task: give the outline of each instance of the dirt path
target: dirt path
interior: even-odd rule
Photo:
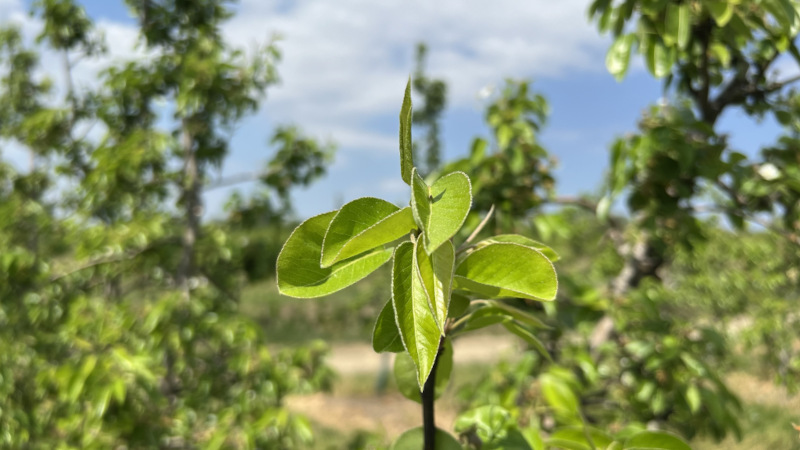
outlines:
[[[420,405],[410,401],[395,392],[376,395],[374,389],[376,376],[382,365],[391,370],[393,354],[376,354],[368,344],[344,344],[333,346],[328,363],[340,376],[344,384],[346,378],[355,379],[361,386],[349,386],[343,389],[335,385],[332,393],[321,393],[305,396],[294,396],[287,398],[287,405],[291,410],[302,414],[320,425],[347,433],[362,430],[380,433],[391,439],[408,429],[419,425],[421,420]],[[454,363],[458,366],[484,363],[491,364],[503,358],[512,358],[521,348],[519,340],[513,337],[484,335],[465,337],[454,341]],[[439,405],[436,412],[438,427],[451,430],[456,413],[447,403]]]
[[[319,425],[348,434],[361,430],[381,434],[388,443],[405,430],[418,426],[421,421],[420,405],[406,399],[394,391],[379,395],[374,392],[377,375],[383,365],[391,371],[393,354],[376,355],[369,344],[344,344],[333,346],[328,363],[341,376],[331,393],[321,393],[305,396],[294,396],[287,398],[287,406],[293,411],[304,415]],[[467,336],[455,342],[455,364],[462,367],[477,364],[492,364],[503,358],[512,359],[521,350],[520,342],[511,336]],[[800,395],[791,395],[783,388],[749,374],[741,373],[731,373],[726,378],[728,385],[746,403],[772,405],[795,411],[800,409]],[[446,400],[437,402],[437,425],[451,432],[456,415],[455,405]]]
[[[498,361],[502,355],[508,356],[520,349],[519,340],[512,336],[474,335],[454,340],[454,364],[487,363]],[[340,375],[351,375],[367,373],[375,373],[379,371],[382,364],[391,363],[393,359],[394,354],[376,354],[370,345],[358,343],[337,345],[333,347],[330,355],[327,360],[328,364]]]

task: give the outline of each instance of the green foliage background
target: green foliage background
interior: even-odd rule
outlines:
[[[212,181],[210,175],[223,161],[237,121],[256,109],[278,77],[279,48],[271,41],[250,53],[228,46],[217,30],[232,15],[231,1],[125,1],[139,22],[144,59],[119,62],[102,70],[96,90],[73,85],[70,74],[81,60],[104,54],[105,44],[79,3],[71,0],[39,0],[31,8],[44,24],[36,42],[29,45],[12,25],[0,29],[0,147],[13,143],[29,152],[29,167],[20,170],[0,160],[0,446],[9,448],[301,448],[312,445],[312,424],[284,408],[285,396],[330,388],[334,376],[324,364],[327,345],[307,338],[365,339],[390,297],[388,269],[323,303],[291,303],[277,294],[273,280],[278,252],[298,222],[292,217],[291,190],[322,177],[335,149],[290,124],[278,127],[268,142],[275,154],[257,174],[258,193],[230,198],[223,221],[201,221],[203,192],[241,180]],[[610,143],[607,181],[599,192],[577,197],[559,196],[554,159],[537,139],[549,115],[547,101],[529,80],[507,80],[484,111],[490,135],[476,137],[462,159],[441,161],[440,122],[447,100],[447,83],[426,74],[426,47],[421,44],[409,91],[421,97],[420,107],[401,111],[422,133],[402,135],[430,180],[461,170],[470,177],[474,206],[456,240],[463,240],[494,207],[484,234],[520,233],[546,243],[560,255],[558,300],[549,304],[518,299],[463,301],[464,310],[513,307],[547,326],[535,330],[530,352],[492,369],[458,394],[459,415],[453,431],[471,448],[592,448],[613,438],[623,442],[647,427],[680,435],[699,448],[765,445],[779,447],[798,446],[787,413],[741,402],[728,384],[732,374],[746,372],[793,392],[798,388],[797,315],[800,220],[800,98],[793,87],[798,77],[775,78],[771,71],[779,59],[799,63],[800,2],[792,0],[595,0],[587,3],[590,20],[613,38],[605,61],[608,71],[622,81],[634,58],[641,57],[649,73],[664,82],[665,101],[640,116],[637,131]],[[762,149],[735,149],[718,129],[718,118],[727,111],[738,111],[755,121],[771,114],[785,130]],[[64,73],[37,77],[44,49],[62,58]],[[55,90],[52,78],[65,75],[65,90]],[[780,437],[753,438],[773,426]],[[412,180],[410,159],[401,176]],[[167,113],[155,106],[165,101],[172,106]]]

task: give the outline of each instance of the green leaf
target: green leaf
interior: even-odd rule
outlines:
[[[407,431],[400,435],[391,446],[391,450],[419,450],[424,448],[424,431],[422,427],[418,427]],[[435,450],[464,450],[455,438],[448,433],[442,430],[437,428],[435,436]]]
[[[666,13],[666,22],[665,33],[663,36],[664,43],[668,46],[674,46],[676,43],[680,49],[684,49],[688,43],[690,37],[691,27],[691,23],[690,8],[688,3],[677,3],[671,2],[667,4]]]
[[[578,450],[605,449],[613,442],[613,438],[606,433],[598,429],[575,426],[560,428],[553,432],[547,441],[548,445],[560,448],[565,448]],[[587,434],[592,441],[592,446],[586,438]]]
[[[418,384],[421,390],[430,373],[439,345],[441,334],[430,306],[430,302],[425,290],[417,268],[416,253],[416,246],[421,244],[417,243],[405,242],[399,245],[395,250],[392,274],[392,302],[399,331],[405,347],[414,363],[416,371]]]
[[[543,395],[548,404],[558,413],[575,418],[579,417],[579,407],[578,398],[565,381],[549,373],[540,375],[539,380]]]
[[[473,320],[491,316],[498,316],[509,321],[515,320],[533,327],[544,329],[550,329],[550,327],[536,317],[524,311],[501,302],[489,300],[482,300],[477,303],[483,305],[471,313],[466,324]]]
[[[471,184],[468,176],[462,172],[453,172],[437,180],[432,186],[428,187],[419,175],[415,168],[412,175],[413,179],[411,204],[416,223],[423,232],[422,236],[426,252],[431,253],[457,233],[463,224],[470,210],[472,199]]]
[[[495,243],[475,250],[465,257],[457,266],[455,280],[457,288],[466,290],[491,297],[517,297],[547,301],[555,299],[557,288],[556,272],[551,262],[539,250],[513,243]]]
[[[471,147],[469,160],[473,165],[477,165],[485,158],[486,150],[488,143],[485,139],[479,138],[475,138],[473,142]]]
[[[451,296],[453,275],[455,259],[455,250],[451,241],[447,241],[429,256],[420,245],[416,246],[416,252],[419,274],[431,303],[431,309],[443,337],[445,331],[444,327],[448,314],[448,309]]]
[[[420,389],[417,380],[414,362],[406,351],[396,355],[394,365],[394,373],[396,384],[400,393],[405,397],[420,404],[421,402]],[[437,400],[444,393],[449,383],[451,377],[453,365],[453,350],[452,345],[449,339],[445,339],[443,343],[443,348],[437,365],[434,396]]]
[[[381,199],[366,197],[355,200],[344,205],[334,217],[327,229],[323,242],[321,258],[321,267],[328,267],[338,262],[393,241],[409,233],[412,229],[416,228],[410,208],[401,209],[391,203]]]
[[[412,212],[415,222],[420,229],[424,232],[430,218],[431,212],[431,202],[429,201],[431,197],[431,190],[419,173],[416,168],[412,168],[411,199],[411,204]]]
[[[797,13],[791,1],[787,0],[763,0],[761,4],[785,30],[789,31],[793,28],[797,20]]]
[[[722,66],[726,68],[730,66],[731,56],[729,49],[725,45],[718,43],[713,43],[710,47],[710,51],[722,65]]]
[[[631,49],[636,39],[635,35],[631,34],[627,34],[617,38],[609,49],[606,56],[606,66],[608,71],[619,81],[624,77],[628,69]]]
[[[506,316],[499,314],[480,314],[484,311],[481,309],[470,314],[466,320],[463,327],[458,330],[461,333],[483,328],[497,324],[506,322],[512,320]]]
[[[624,450],[691,450],[690,446],[680,438],[672,434],[661,431],[646,431],[637,434],[629,438],[624,445]]]
[[[542,439],[541,432],[538,428],[531,426],[528,427],[523,429],[522,428],[521,433],[532,450],[544,450],[545,448],[544,440]]]
[[[450,305],[448,311],[448,316],[456,318],[464,314],[469,307],[471,302],[470,298],[460,294],[452,293],[451,298]]]
[[[374,351],[378,353],[385,352],[391,352],[396,353],[405,351],[398,329],[391,300],[385,304],[378,317],[373,332],[373,338],[372,342]]]
[[[701,406],[702,402],[699,390],[695,384],[692,384],[686,389],[685,396],[688,404],[692,413],[697,413]]]
[[[734,10],[734,5],[727,0],[706,0],[705,4],[709,12],[719,27],[724,27],[730,20],[733,16]]]
[[[285,295],[300,298],[312,298],[327,295],[342,289],[360,280],[388,261],[392,254],[391,249],[376,249],[360,256],[341,261],[328,268],[319,267],[325,231],[336,214],[336,210],[310,218],[299,225],[288,238],[277,259],[277,283],[280,292]]]
[[[672,69],[673,61],[673,50],[664,46],[659,42],[655,42],[648,48],[648,52],[646,56],[648,67],[652,74],[657,78],[661,78],[670,74]]]
[[[400,154],[401,176],[403,180],[406,184],[411,184],[413,163],[412,140],[411,126],[412,118],[411,83],[411,78],[409,77],[405,91],[399,119],[400,124],[399,139]]]
[[[488,244],[502,242],[519,244],[536,249],[543,254],[552,262],[558,261],[561,257],[553,249],[542,243],[533,239],[517,234],[502,234],[500,235],[493,236],[476,244],[476,247],[481,247]]]
[[[551,356],[540,340],[531,333],[531,332],[515,322],[511,321],[503,324],[506,329],[524,340],[533,348],[548,360],[552,362],[553,361]]]
[[[609,195],[604,195],[600,200],[597,205],[595,212],[597,216],[601,221],[606,221],[608,218],[611,205],[612,207],[613,198]]]
[[[497,448],[492,446],[498,438],[506,434],[506,430],[513,421],[511,413],[503,407],[498,405],[485,405],[474,408],[463,413],[457,417],[454,426],[454,430],[460,433],[473,430],[480,440],[485,444],[489,444],[491,448]]]

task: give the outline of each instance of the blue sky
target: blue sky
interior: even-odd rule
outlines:
[[[413,48],[418,41],[426,41],[429,47],[428,73],[447,82],[451,93],[443,124],[444,153],[447,159],[464,156],[474,136],[487,134],[481,117],[487,101],[477,95],[485,86],[500,86],[505,78],[533,79],[535,89],[545,95],[551,106],[551,117],[540,137],[542,144],[561,162],[557,173],[559,193],[566,195],[594,191],[600,186],[607,163],[607,149],[615,137],[634,130],[642,111],[662,96],[661,83],[648,76],[637,58],[624,82],[618,83],[604,69],[604,58],[609,39],[598,34],[585,17],[588,0],[469,1],[443,0],[437,2],[342,0],[336,2],[243,0],[236,7],[238,14],[222,29],[232,44],[250,49],[279,32],[284,59],[277,67],[283,82],[271,89],[260,111],[242,122],[232,140],[231,153],[222,170],[225,175],[253,171],[267,160],[272,150],[265,144],[274,125],[293,123],[320,139],[330,139],[338,144],[337,158],[326,177],[308,189],[298,190],[294,196],[296,210],[301,218],[335,208],[338,202],[365,195],[378,196],[400,203],[407,201],[407,190],[399,179],[397,140],[397,118],[406,77],[413,69]],[[82,1],[89,14],[106,33],[112,55],[117,60],[135,57],[136,28],[121,0]],[[750,154],[773,138],[779,129],[770,121],[755,125],[741,114],[724,115],[719,128],[730,132],[733,145]],[[27,34],[34,35],[39,23],[25,14],[30,1],[0,0],[0,19],[20,22]],[[207,211],[214,217],[234,188],[217,190],[206,195]],[[91,83],[92,76],[107,60],[79,66],[77,79]],[[245,184],[235,188],[247,192],[253,186]],[[23,157],[7,151],[6,158]]]

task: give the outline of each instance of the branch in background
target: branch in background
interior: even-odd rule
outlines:
[[[584,197],[579,197],[563,196],[550,199],[546,202],[564,206],[576,206],[593,213],[597,212],[598,203]],[[621,255],[625,253],[624,249],[627,245],[622,234],[623,224],[618,218],[608,215],[606,221],[610,227],[607,234]]]
[[[117,263],[131,260],[149,251],[172,242],[177,243],[179,242],[177,238],[171,238],[155,242],[148,246],[121,254],[114,257],[98,259],[77,267],[64,273],[52,276],[50,281],[57,281],[84,270],[103,265]]]
[[[222,177],[210,183],[202,188],[202,191],[205,192],[238,184],[257,180],[264,176],[264,173],[256,172],[245,172],[226,177]]]
[[[700,74],[702,83],[696,97],[700,106],[704,120],[712,124],[716,121],[716,117],[718,116],[720,111],[712,107],[713,102],[710,101],[710,92],[711,86],[709,62],[709,51],[711,35],[713,24],[712,20],[709,16],[703,24],[701,28],[702,34],[701,51]]]
[[[469,236],[462,245],[462,248],[464,248],[474,239],[486,225],[490,219],[495,209],[494,203],[492,204],[489,210],[486,215],[483,219],[475,229]]]
[[[549,203],[557,204],[562,205],[568,205],[577,206],[592,212],[596,212],[598,204],[584,197],[577,197],[563,196],[561,197],[556,197],[548,200]]]
[[[748,214],[740,209],[727,208],[716,205],[699,205],[695,206],[692,206],[692,210],[698,213],[715,213],[736,215],[744,220],[751,222],[764,228],[784,238],[794,244],[800,245],[800,240],[793,234],[777,226],[773,223],[765,220],[754,215]]]

